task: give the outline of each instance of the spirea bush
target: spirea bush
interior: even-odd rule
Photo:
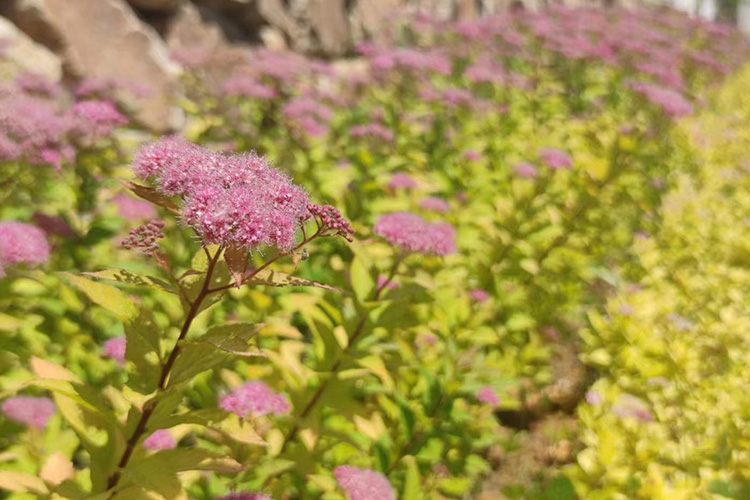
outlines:
[[[667,322],[639,308],[659,309],[668,287],[685,299],[704,296],[670,283],[663,262],[694,265],[699,247],[664,230],[664,243],[654,246],[663,227],[681,228],[681,217],[715,228],[733,197],[713,206],[713,195],[742,188],[733,178],[712,179],[714,159],[696,154],[695,143],[709,138],[683,132],[712,101],[716,87],[750,55],[748,45],[735,30],[666,11],[554,9],[446,24],[418,16],[395,24],[379,43],[359,46],[362,64],[347,68],[283,52],[256,50],[222,82],[207,70],[219,53],[174,53],[185,68],[187,127],[183,134],[145,141],[114,95],[145,90],[125,81],[85,80],[72,91],[27,74],[0,87],[0,271],[0,406],[0,487],[10,500],[289,499],[361,500],[470,498],[506,454],[521,446],[529,424],[551,412],[580,410],[582,453],[559,459],[573,464],[554,483],[512,495],[560,499],[560,493],[630,498],[685,487],[685,495],[743,491],[743,469],[726,453],[743,443],[720,410],[713,415],[710,466],[681,452],[666,430],[708,421],[681,414],[687,391],[657,412],[652,394],[672,384],[709,397],[713,382],[700,382],[742,353],[723,349],[734,337],[698,345],[683,334],[677,352],[651,334],[665,327],[687,331],[698,320],[670,303]],[[741,323],[739,312],[724,307],[741,293],[729,288],[706,303],[721,321]],[[741,262],[739,215],[718,244]],[[560,370],[565,354],[584,359],[598,379],[592,388],[583,370]],[[668,210],[682,191],[695,216]],[[690,183],[707,184],[704,197],[691,196]],[[694,267],[685,267],[690,282],[702,286]],[[640,433],[654,462],[643,461]],[[619,299],[624,283],[642,283]],[[675,381],[683,369],[691,384]],[[716,210],[701,216],[701,202]]]

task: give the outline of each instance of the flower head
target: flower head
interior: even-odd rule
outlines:
[[[76,103],[70,110],[69,113],[72,130],[76,133],[82,136],[94,138],[103,138],[112,134],[115,128],[128,124],[128,119],[118,111],[114,104],[110,101],[89,100]]]
[[[429,197],[422,199],[419,203],[420,208],[429,211],[441,213],[445,213],[449,211],[450,207],[448,203],[444,200],[440,198],[436,197]]]
[[[481,303],[486,301],[490,298],[489,294],[485,291],[480,289],[474,289],[469,291],[469,296],[473,301]]]
[[[2,412],[11,420],[38,429],[42,429],[46,426],[49,419],[56,411],[56,407],[51,399],[40,397],[33,397],[20,396],[8,399],[2,403]]]
[[[514,168],[515,174],[524,179],[532,179],[538,176],[536,167],[531,164],[527,162],[519,162]]]
[[[539,150],[538,155],[543,162],[553,170],[568,169],[572,168],[572,161],[569,155],[562,150],[551,148],[544,148]]]
[[[424,254],[447,255],[455,253],[455,230],[447,223],[430,223],[411,213],[393,213],[381,217],[374,226],[374,232],[385,239],[391,244],[401,247],[407,251]]]
[[[482,388],[478,391],[476,396],[478,401],[484,404],[489,404],[492,408],[496,408],[500,404],[500,400],[491,387],[487,386]]]
[[[393,488],[385,476],[375,471],[349,466],[341,466],[334,469],[334,474],[339,487],[346,492],[349,500],[395,500],[396,496]]]
[[[154,256],[159,248],[158,240],[164,238],[163,229],[165,225],[164,222],[158,219],[154,219],[148,223],[137,227],[131,230],[127,238],[122,241],[122,246],[127,249],[134,249],[148,256]]]
[[[116,337],[108,340],[102,345],[104,356],[108,358],[112,359],[121,364],[125,363],[125,359],[127,342],[125,337]]]
[[[144,440],[143,445],[145,449],[152,451],[172,449],[176,447],[176,442],[173,436],[166,429],[161,429],[152,433],[149,437]]]
[[[321,206],[312,204],[307,206],[309,213],[317,220],[320,228],[321,234],[330,235],[336,235],[341,236],[351,243],[353,239],[350,235],[356,233],[349,221],[345,219],[338,209],[330,205]]]
[[[205,244],[218,244],[251,250],[264,245],[290,250],[294,246],[297,232],[303,222],[309,218],[307,194],[286,175],[270,166],[268,162],[253,153],[235,155],[212,152],[181,139],[172,137],[147,146],[137,157],[133,169],[140,178],[154,178],[159,191],[169,196],[182,197],[183,220],[195,230]]]
[[[50,247],[42,230],[34,226],[16,222],[1,222],[0,227],[0,269],[9,265],[24,264],[33,265],[46,263],[50,256]]]
[[[222,399],[219,406],[226,411],[234,413],[243,418],[249,414],[257,416],[265,416],[270,414],[281,415],[288,413],[291,408],[289,403],[284,396],[273,392],[265,383],[257,381],[246,383]]]
[[[398,172],[393,174],[389,182],[389,187],[394,190],[409,189],[413,189],[418,186],[417,182],[410,176],[407,174],[402,172]]]
[[[269,100],[278,96],[277,92],[272,88],[265,85],[250,77],[244,76],[235,76],[225,81],[222,85],[222,91],[228,95],[243,97],[260,100]]]

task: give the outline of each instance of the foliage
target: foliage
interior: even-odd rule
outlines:
[[[575,407],[585,392],[585,380],[561,381],[553,366],[559,347],[582,340],[584,360],[603,374],[594,389],[605,402],[580,409],[586,449],[567,473],[580,495],[647,495],[681,481],[706,491],[739,495],[746,483],[730,452],[742,448],[741,430],[729,436],[731,405],[714,415],[715,474],[705,479],[700,443],[693,458],[654,439],[645,447],[669,464],[644,466],[636,440],[632,454],[618,446],[633,437],[670,439],[670,426],[699,426],[700,414],[683,417],[724,383],[740,388],[743,372],[730,370],[743,356],[739,331],[742,278],[741,207],[728,202],[742,196],[740,182],[716,179],[710,168],[737,146],[721,142],[700,158],[675,121],[699,108],[722,78],[744,61],[749,47],[734,31],[670,13],[551,9],[449,26],[418,17],[397,27],[383,45],[361,47],[366,64],[362,72],[336,72],[335,66],[287,54],[256,51],[253,72],[236,74],[218,86],[204,66],[186,73],[188,140],[167,138],[137,151],[113,105],[64,107],[66,99],[16,80],[14,90],[62,120],[39,144],[0,119],[0,146],[17,145],[19,153],[2,157],[4,203],[0,219],[36,223],[54,247],[46,265],[15,258],[0,281],[0,327],[2,338],[0,397],[52,397],[56,412],[40,425],[12,407],[0,423],[0,483],[11,499],[214,499],[233,491],[288,498],[337,500],[362,494],[355,477],[364,477],[384,496],[423,500],[469,497],[492,468],[491,451],[513,449],[518,431],[501,425]],[[676,337],[661,315],[701,306],[732,327],[712,338]],[[716,281],[733,280],[737,288],[709,289],[695,269],[701,253],[717,258],[699,228],[726,230],[711,236],[736,266],[700,269]],[[652,409],[661,388],[645,382],[658,377],[674,379],[676,403]],[[38,166],[41,147],[77,153],[58,165]],[[627,282],[644,282],[643,290],[607,302],[607,293]],[[557,477],[541,496],[570,495],[569,480]],[[686,281],[674,285],[664,263],[681,269]],[[266,155],[230,155],[228,150]],[[721,382],[704,376],[722,372]],[[702,220],[701,202],[711,209]]]

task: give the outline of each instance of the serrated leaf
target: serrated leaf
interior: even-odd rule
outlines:
[[[166,209],[175,214],[179,214],[179,207],[167,196],[150,187],[141,185],[125,180],[119,180],[123,185],[137,196],[150,202]]]
[[[141,308],[140,313],[136,319],[124,325],[127,344],[125,357],[128,374],[128,386],[138,392],[145,394],[149,394],[157,388],[161,373],[161,350],[160,345],[161,329],[156,323],[148,310]]]
[[[244,323],[237,323],[213,327],[202,336],[194,340],[184,341],[181,345],[181,351],[172,371],[169,382],[169,386],[190,380],[199,373],[211,369],[235,356],[261,355],[258,351],[249,349],[248,343],[261,329],[264,325],[259,325]]]
[[[332,291],[341,292],[341,290],[335,287],[318,282],[294,276],[283,272],[266,269],[260,271],[244,283],[255,285],[260,285],[278,287],[314,287]]]
[[[166,291],[174,294],[178,293],[174,288],[164,281],[154,277],[140,275],[124,269],[112,269],[95,272],[82,273],[83,276],[135,286],[141,286]]]
[[[68,273],[62,273],[81,291],[93,302],[102,307],[125,322],[129,322],[137,317],[139,312],[136,303],[132,300],[124,293],[115,287],[79,276]]]

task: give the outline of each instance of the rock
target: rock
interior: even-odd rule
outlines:
[[[155,131],[164,132],[179,128],[183,121],[182,112],[172,104],[179,93],[179,67],[170,60],[165,45],[154,30],[140,21],[130,6],[122,0],[6,0],[3,4],[4,13],[22,30],[35,40],[45,45],[62,57],[64,70],[70,77],[81,78],[108,79],[147,86],[150,91],[149,96],[134,96],[131,91],[117,95],[132,112],[135,119]]]
[[[227,45],[222,29],[216,24],[203,19],[198,7],[191,3],[184,3],[177,11],[168,24],[165,36],[165,40],[168,47],[172,52],[199,50],[204,50],[211,53]]]
[[[14,77],[22,73],[30,72],[42,75],[50,81],[59,82],[62,76],[62,64],[60,58],[48,49],[32,40],[8,20],[0,16],[0,39],[2,47],[0,51],[0,78]]]
[[[456,16],[459,21],[472,20],[476,20],[479,16],[480,10],[479,0],[458,0],[456,7]]]
[[[152,12],[169,12],[173,11],[185,2],[185,0],[127,0],[134,8]]]
[[[258,4],[258,10],[264,21],[273,26],[281,30],[291,42],[292,46],[295,50],[305,52],[309,51],[312,46],[308,30],[302,27],[286,10],[281,0],[257,0]]]
[[[340,56],[347,52],[351,45],[351,41],[349,23],[346,12],[345,0],[310,0],[308,7],[309,18],[312,29],[317,36],[320,43],[320,49],[328,55]]]
[[[259,36],[265,47],[274,51],[283,51],[289,49],[283,33],[277,28],[269,26],[262,26],[259,31]]]

